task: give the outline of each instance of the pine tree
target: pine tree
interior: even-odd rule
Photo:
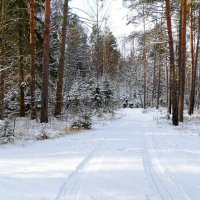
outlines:
[[[50,0],[45,0],[45,15],[44,30],[44,34],[43,59],[42,78],[42,85],[41,104],[41,114],[40,119],[41,123],[46,122],[44,123],[48,123],[48,99],[49,73],[49,51],[50,33],[50,24],[51,2]]]
[[[64,0],[63,11],[63,17],[62,32],[61,36],[60,51],[59,59],[57,81],[56,95],[55,102],[55,108],[54,115],[57,116],[61,114],[62,106],[62,102],[63,94],[62,96],[63,90],[63,83],[64,67],[65,55],[66,37],[67,22],[68,4],[68,0]]]
[[[30,0],[30,81],[31,99],[31,119],[35,119],[36,117],[36,113],[35,96],[35,30],[35,19],[34,21],[35,13],[35,0]]]
[[[170,82],[172,90],[171,92],[172,104],[172,119],[173,125],[177,126],[178,124],[178,105],[177,94],[176,87],[177,89],[176,83],[175,66],[174,54],[173,39],[172,33],[171,18],[171,11],[170,0],[166,0],[166,16],[167,22],[168,40],[169,45],[170,63]]]
[[[5,77],[4,73],[4,69],[2,69],[6,66],[4,66],[5,61],[4,63],[5,55],[4,56],[5,52],[5,44],[4,40],[5,30],[5,0],[2,0],[1,5],[1,14],[0,18],[1,28],[1,33],[0,31],[1,37],[0,43],[1,53],[1,65],[2,67],[0,69],[1,70],[0,73],[0,119],[2,120],[4,117],[4,75]]]
[[[181,30],[180,28],[181,34],[181,40],[178,42],[180,42],[181,52],[181,62],[179,74],[180,78],[179,77],[180,82],[179,91],[179,107],[178,114],[180,123],[181,122],[183,122],[183,118],[184,102],[185,83],[185,66],[186,60],[185,62],[186,46],[186,0],[182,0],[181,3]]]
[[[24,14],[26,5],[24,1],[22,0],[20,0],[16,3],[18,3],[18,57],[19,75],[19,80],[20,96],[19,100],[20,104],[20,109],[19,113],[20,117],[24,117],[25,115],[25,93],[24,72],[24,67],[23,56],[25,44],[24,45],[23,35],[25,34],[24,31]]]

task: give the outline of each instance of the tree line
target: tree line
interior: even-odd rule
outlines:
[[[115,79],[115,75],[118,69],[120,58],[120,52],[117,46],[117,40],[106,24],[105,18],[100,19],[99,10],[102,8],[101,1],[98,1],[97,8],[95,15],[97,20],[91,21],[81,18],[74,14],[69,6],[69,1],[32,0],[28,1],[24,0],[0,0],[0,6],[1,40],[0,44],[1,48],[0,53],[1,60],[0,83],[0,120],[14,113],[18,116],[23,117],[28,116],[32,119],[40,118],[41,123],[49,121],[49,116],[59,117],[65,114],[66,108],[70,113],[70,110],[77,115],[76,110],[79,109],[79,114],[83,113],[83,109],[92,111],[111,110],[111,105],[112,93],[110,89],[110,82]],[[91,30],[89,35],[87,29]]]
[[[142,0],[138,1],[130,0],[124,0],[124,5],[132,11],[129,19],[129,23],[136,24],[142,24],[141,30],[131,34],[131,40],[134,40],[137,45],[133,45],[133,53],[130,59],[134,59],[141,66],[140,69],[143,75],[140,79],[142,81],[143,93],[143,107],[152,106],[156,103],[156,107],[158,108],[160,104],[167,107],[168,113],[172,115],[172,119],[173,125],[177,125],[184,120],[183,119],[184,108],[187,106],[189,115],[193,114],[195,106],[199,107],[199,57],[199,44],[200,22],[200,5],[199,1],[192,0],[188,1],[184,0],[167,0],[163,1],[155,0]]]
[[[70,114],[75,121],[88,120],[93,113],[112,112],[116,107],[121,107],[123,101],[125,107],[156,107],[157,109],[161,106],[166,107],[169,115],[172,114],[172,122],[174,126],[184,121],[183,117],[184,109],[188,107],[188,114],[193,114],[195,106],[199,108],[200,97],[199,60],[200,14],[200,3],[196,0],[164,0],[123,0],[123,5],[130,10],[128,15],[129,23],[138,28],[118,42],[107,23],[108,14],[104,13],[106,1],[97,0],[91,13],[86,13],[90,18],[79,17],[70,7],[68,0],[61,1],[39,0],[0,0],[0,7],[0,37],[0,120],[14,114],[21,117],[29,116],[32,120],[40,118],[40,122],[48,122],[50,117],[62,118]]]

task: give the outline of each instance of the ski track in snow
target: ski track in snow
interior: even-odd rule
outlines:
[[[155,141],[157,140],[151,136],[149,140],[149,142],[154,148],[155,164],[160,170],[160,174],[159,177],[165,185],[167,193],[169,194],[169,198],[168,199],[184,200],[188,200],[190,199],[187,195],[183,190],[179,184],[175,184],[171,177],[168,174],[166,170],[167,166],[167,163],[165,162],[161,162],[160,158],[159,160],[159,156],[158,151],[159,153],[158,147],[158,143],[161,144],[163,145],[161,146],[167,146],[166,142],[167,140],[159,138],[156,139],[159,141]],[[172,140],[173,146],[178,146],[177,142],[176,140]]]
[[[111,122],[94,130],[78,135],[79,134],[64,137],[59,139],[36,144],[33,147],[27,146],[19,150],[19,146],[6,149],[0,149],[0,156],[4,159],[2,165],[0,161],[0,199],[7,200],[104,200],[198,200],[200,195],[200,137],[194,137],[183,135],[172,127],[159,127],[153,120],[153,113],[147,113],[143,114],[141,109],[125,109],[121,111],[122,118]],[[46,170],[43,179],[42,177],[44,172],[40,169],[41,165]],[[30,164],[31,169],[25,173],[22,169],[28,169]],[[11,165],[16,165],[16,170],[13,171]],[[48,179],[48,170],[51,175]],[[15,192],[14,198],[11,190]],[[58,163],[58,167],[53,163],[52,162]],[[33,182],[31,177],[36,177]],[[33,160],[29,157],[33,154]],[[24,178],[30,174],[30,178]],[[45,159],[44,164],[41,160]],[[38,183],[42,184],[37,187]],[[20,186],[16,185],[20,182]],[[30,185],[30,188],[25,186]],[[59,175],[60,178],[55,177]]]
[[[145,172],[148,178],[148,180],[151,186],[153,186],[153,189],[157,191],[160,197],[160,199],[165,200],[187,200],[189,199],[185,193],[175,184],[174,184],[172,180],[165,172],[165,166],[162,165],[160,161],[158,155],[156,155],[156,145],[152,145],[154,143],[155,143],[151,135],[149,136],[152,138],[145,138],[148,137],[144,135],[143,137],[144,141],[144,164]],[[152,164],[154,160],[154,166],[156,166],[158,171],[157,173],[156,173]],[[151,154],[148,145],[150,145],[150,143],[153,148],[151,150]],[[159,143],[161,144],[164,142],[160,140],[159,139]]]
[[[76,183],[76,177],[80,175],[82,171],[88,163],[89,163],[93,156],[95,152],[104,140],[105,139],[101,139],[99,143],[95,146],[77,167],[76,170],[71,173],[68,177],[64,183],[61,187],[55,200],[63,200],[67,199],[65,195],[66,195],[66,191],[70,191],[71,194],[75,194],[75,198],[72,199],[77,199],[78,196],[81,188],[81,183],[79,182]],[[66,185],[70,182],[70,186]]]
[[[147,146],[146,141],[145,135],[143,134],[144,151],[143,159],[143,163],[145,174],[149,183],[151,188],[155,191],[157,192],[160,197],[160,199],[165,200],[165,196],[164,195],[161,191],[161,189],[159,185],[158,180],[152,166],[152,159],[149,155]]]

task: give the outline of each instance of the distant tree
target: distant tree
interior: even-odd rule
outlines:
[[[63,90],[63,98],[67,98],[65,97],[68,96],[69,91],[70,91],[75,79],[77,78],[77,75],[81,76],[83,80],[84,79],[90,78],[94,76],[94,69],[91,65],[90,58],[90,51],[88,43],[88,39],[86,31],[79,17],[78,16],[74,14],[70,14],[68,22],[69,20],[67,35],[66,48],[66,60],[65,64],[64,81],[65,82]]]
[[[143,12],[142,10],[143,14],[143,33],[144,37],[143,42],[143,66],[144,70],[143,68],[144,76],[143,74],[144,79],[143,82],[144,80],[143,84],[144,83],[143,87],[144,91],[143,104],[143,108],[146,109],[147,103],[147,60],[146,53],[147,55],[146,42],[146,22],[145,9],[145,5],[143,4],[142,8]]]
[[[104,74],[108,74],[112,77],[114,78],[116,75],[117,70],[118,68],[120,56],[120,52],[119,52],[116,39],[112,32],[110,31],[108,27],[107,27],[103,37],[104,42],[103,49],[103,72]]]
[[[95,68],[96,72],[96,76],[98,80],[103,73],[103,61],[104,43],[102,30],[101,32],[97,26],[93,26],[92,31],[90,38],[90,42],[92,49],[91,47],[92,53],[92,63]]]

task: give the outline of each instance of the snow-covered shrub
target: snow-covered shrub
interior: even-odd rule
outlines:
[[[12,143],[14,142],[14,138],[15,134],[14,133],[14,129],[12,123],[12,121],[7,119],[3,121],[2,122],[0,125],[0,144]]]
[[[37,136],[36,139],[39,140],[45,140],[51,138],[44,132],[43,132]]]
[[[72,122],[71,127],[71,128],[80,130],[85,129],[91,129],[92,124],[91,119],[91,117],[86,115],[81,116],[79,119],[75,120],[77,121]]]

